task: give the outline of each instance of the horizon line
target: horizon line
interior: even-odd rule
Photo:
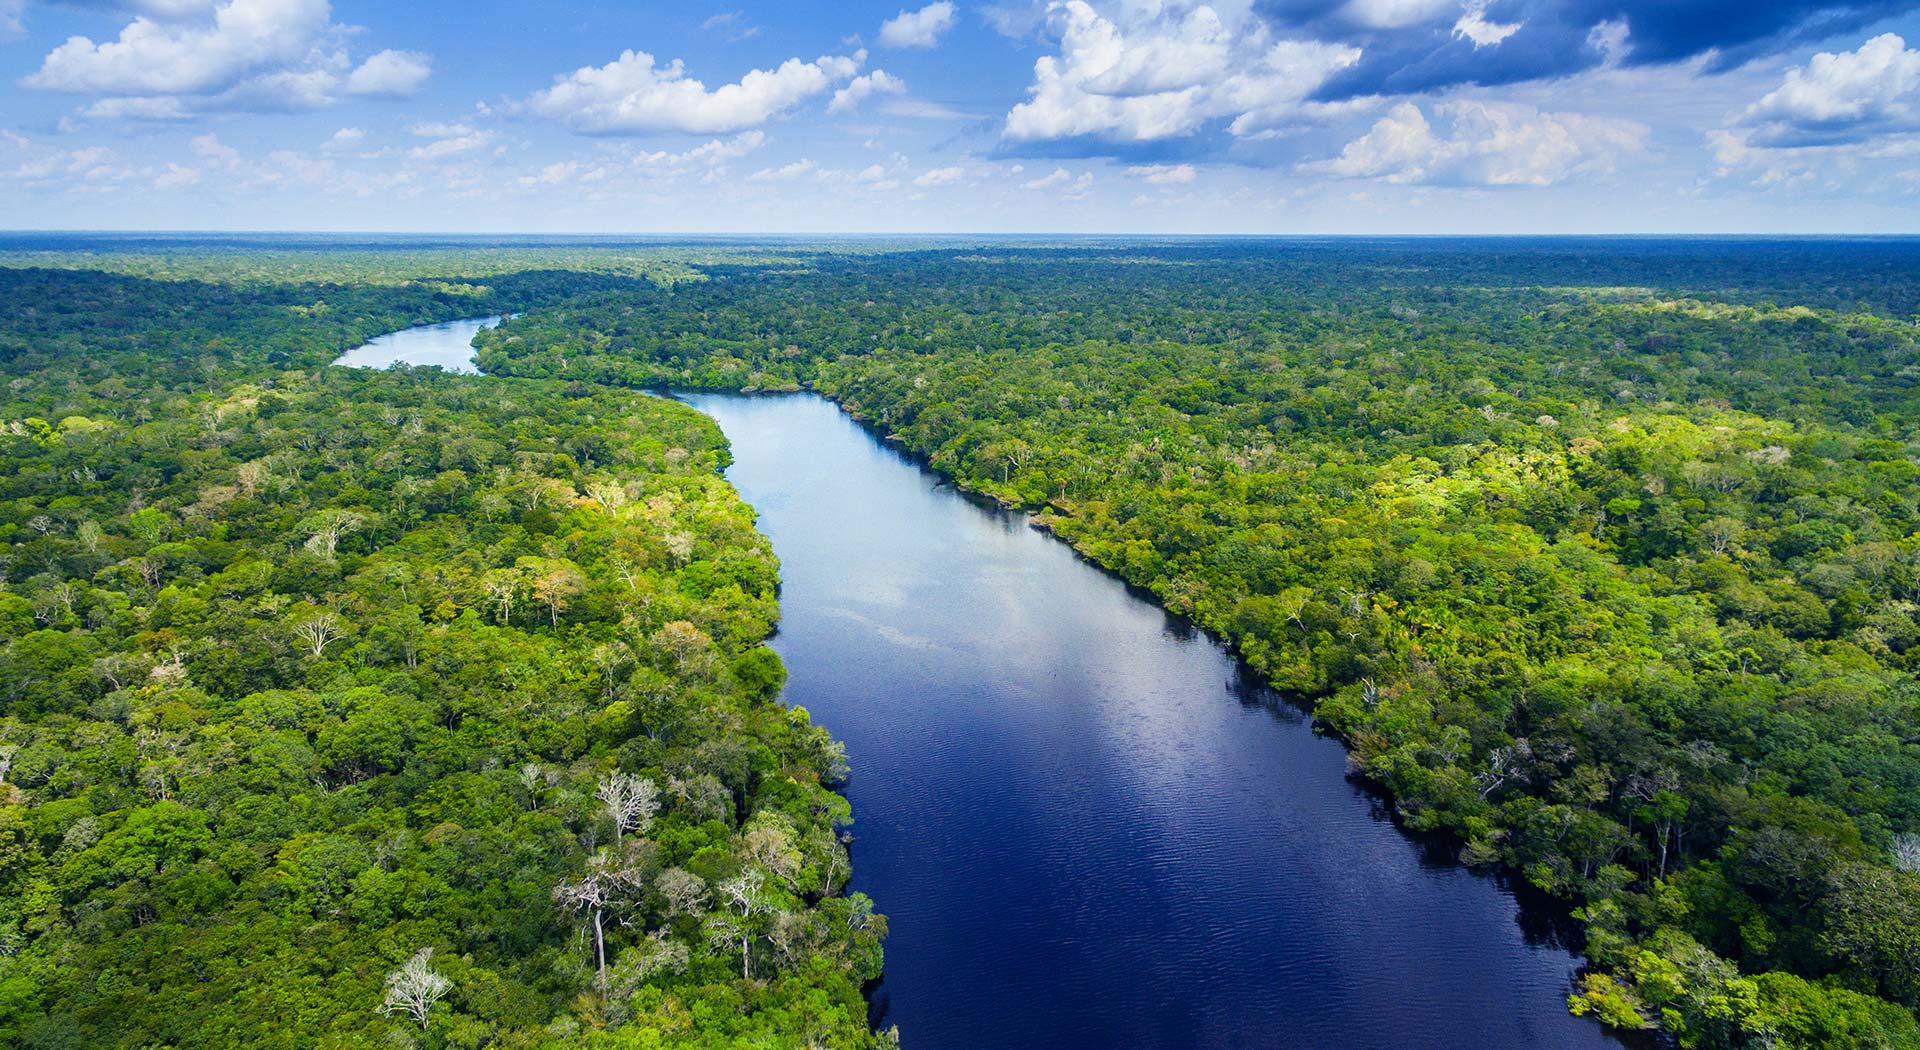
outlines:
[[[1552,231],[1480,233],[1442,232],[1311,232],[1255,233],[1201,232],[927,231],[868,232],[857,231],[745,232],[703,231],[648,232],[642,231],[546,231],[332,230],[281,229],[95,228],[28,228],[0,229],[0,238],[68,236],[111,237],[360,237],[497,239],[568,238],[622,238],[668,240],[714,239],[718,240],[973,239],[1058,239],[1247,241],[1329,239],[1544,239],[1567,238],[1604,239],[1797,239],[1920,240],[1920,232],[1810,231],[1754,231],[1732,232],[1692,231],[1634,231],[1620,232]]]

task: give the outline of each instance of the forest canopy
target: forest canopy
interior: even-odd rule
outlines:
[[[435,1046],[729,1046],[773,1040],[857,1048],[876,1044],[859,986],[878,973],[885,923],[863,896],[849,894],[842,750],[805,715],[774,703],[785,673],[764,642],[777,620],[777,560],[720,471],[728,454],[716,426],[687,407],[629,392],[401,369],[378,373],[325,367],[339,350],[392,327],[462,315],[469,306],[441,287],[171,285],[91,273],[28,271],[0,275],[0,366],[10,382],[0,417],[0,634],[0,1043],[29,1047],[360,1046],[393,1038]]]

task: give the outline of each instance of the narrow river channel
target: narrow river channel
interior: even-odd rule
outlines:
[[[774,643],[792,673],[784,701],[805,707],[849,748],[855,881],[891,919],[885,978],[873,992],[876,1022],[898,1026],[909,1050],[1196,1048],[1320,1050],[1568,1050],[1619,1045],[1564,1008],[1577,960],[1499,881],[1454,865],[1446,849],[1403,835],[1346,775],[1342,746],[1313,732],[1306,716],[1243,678],[1231,656],[1027,524],[1024,517],[978,506],[904,458],[818,396],[682,395],[718,422],[733,446],[730,479],[754,507],[782,562],[782,624]],[[404,340],[390,335],[382,352],[350,363],[414,360]],[[458,332],[436,325],[420,346],[441,351]]]

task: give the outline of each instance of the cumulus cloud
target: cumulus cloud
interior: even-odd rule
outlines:
[[[344,84],[345,93],[353,96],[384,98],[404,98],[414,95],[430,76],[431,60],[429,56],[417,52],[386,50],[373,55],[348,75]]]
[[[891,48],[928,48],[934,46],[941,35],[953,25],[956,19],[956,10],[954,4],[945,0],[939,0],[916,11],[902,11],[896,16],[884,22],[879,33],[879,44]]]
[[[322,144],[322,150],[326,152],[341,152],[358,148],[365,138],[365,130],[355,127],[340,128]]]
[[[726,139],[715,139],[693,148],[681,152],[653,151],[638,153],[633,160],[634,166],[656,173],[666,173],[695,168],[720,168],[728,161],[743,157],[759,149],[767,139],[763,132],[754,129]]]
[[[1307,98],[1335,72],[1359,60],[1359,49],[1315,40],[1276,39],[1259,19],[1243,14],[1224,15],[1210,4],[1178,0],[1152,5],[1122,5],[1110,15],[1086,0],[1065,0],[1050,6],[1051,23],[1058,35],[1060,52],[1037,60],[1029,100],[1014,106],[1007,116],[1003,136],[1015,142],[1087,138],[1132,145],[1185,136],[1222,122],[1235,136],[1259,135],[1314,111]]]
[[[223,168],[231,168],[237,166],[240,161],[239,151],[222,143],[215,134],[208,133],[193,137],[189,143],[190,150],[204,163]]]
[[[274,72],[306,58],[331,21],[327,0],[233,0],[214,11],[211,23],[162,21],[142,14],[124,28],[117,39],[99,44],[84,36],[72,36],[46,56],[39,71],[23,79],[23,85],[39,89],[103,95],[210,95],[231,89],[249,77]]]
[[[1063,167],[1057,167],[1050,174],[1024,182],[1022,187],[1029,190],[1043,190],[1067,185],[1073,182],[1074,177],[1070,171]]]
[[[1192,164],[1151,164],[1130,166],[1126,170],[1126,174],[1155,185],[1176,185],[1192,183],[1197,178],[1197,171]]]
[[[1911,130],[1920,124],[1920,50],[1908,49],[1902,37],[1886,32],[1867,41],[1854,51],[1816,54],[1806,66],[1789,69],[1780,85],[1745,110],[1739,123],[1754,130],[1743,141],[1754,146],[1811,146],[1857,142],[1891,131]]]
[[[152,3],[131,5],[138,13],[115,39],[101,42],[73,35],[46,55],[39,69],[19,82],[29,88],[103,97],[82,110],[86,116],[98,119],[179,120],[212,110],[290,110],[320,108],[348,96],[401,98],[416,92],[428,75],[428,57],[412,52],[382,51],[354,68],[342,43],[350,31],[332,22],[328,0],[228,0],[218,3]]]
[[[923,188],[931,188],[947,186],[959,182],[965,175],[965,170],[958,166],[947,166],[929,170],[913,179],[913,185]]]
[[[629,50],[606,66],[584,67],[557,79],[553,87],[530,96],[522,105],[525,111],[555,120],[582,134],[615,135],[660,132],[725,133],[756,127],[854,77],[866,57],[863,51],[851,56],[824,56],[808,63],[793,57],[773,70],[753,70],[736,82],[708,89],[703,82],[689,77],[680,59],[660,66],[650,53]]]
[[[1347,144],[1338,157],[1301,166],[1306,170],[1347,177],[1380,179],[1388,182],[1470,186],[1549,186],[1578,175],[1611,172],[1621,157],[1643,149],[1649,129],[1633,121],[1571,113],[1546,113],[1524,105],[1461,101],[1431,107],[1442,126],[1437,128],[1415,103],[1398,103],[1363,136]]]
[[[159,190],[175,189],[198,183],[202,174],[196,169],[169,162],[165,170],[156,175],[153,181],[154,187]]]
[[[857,77],[835,92],[827,108],[828,113],[838,113],[856,110],[867,99],[878,94],[900,95],[907,89],[904,81],[882,70],[876,70]]]

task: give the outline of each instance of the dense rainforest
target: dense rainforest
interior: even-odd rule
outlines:
[[[842,757],[826,734],[777,704],[775,562],[719,470],[727,452],[710,422],[634,389],[818,390],[967,488],[1001,500],[1220,637],[1349,744],[1354,773],[1385,790],[1409,827],[1450,836],[1464,864],[1505,866],[1578,909],[1591,962],[1571,1008],[1698,1048],[1920,1047],[1920,244],[1908,241],[1418,240],[1030,243],[513,248],[62,243],[0,255],[0,443],[0,565],[0,1042],[31,1046],[346,1045],[872,1045],[859,984],[877,973],[884,920],[846,886]],[[337,352],[404,324],[503,311],[520,315],[479,339],[484,378],[326,369]]]
[[[481,338],[483,368],[504,375],[641,387],[820,391],[969,488],[1031,511],[1037,523],[1215,633],[1349,743],[1356,773],[1389,791],[1408,826],[1455,835],[1464,863],[1507,866],[1579,908],[1593,965],[1570,1005],[1622,1029],[1662,1028],[1683,1047],[1920,1047],[1920,426],[1920,245],[1905,241],[1547,241],[1182,242],[1066,248],[993,245],[703,265],[704,280],[560,296]]]
[[[748,509],[718,474],[728,455],[717,427],[687,407],[628,391],[558,383],[326,367],[339,351],[397,326],[468,315],[502,292],[461,282],[369,281],[335,259],[332,283],[165,280],[43,269],[0,270],[0,845],[0,1045],[28,1047],[535,1047],[877,1046],[860,986],[878,974],[885,921],[862,895],[849,895],[843,751],[805,713],[775,703],[785,672],[764,641],[777,621],[777,562]],[[581,277],[530,274],[502,283],[528,304]]]

